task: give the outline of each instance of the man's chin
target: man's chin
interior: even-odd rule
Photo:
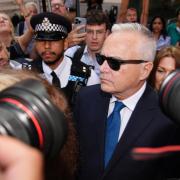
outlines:
[[[99,52],[100,50],[100,48],[96,46],[93,46],[89,49],[93,52]]]
[[[101,90],[105,92],[111,93],[111,88],[109,88],[109,86],[105,84],[101,83]]]
[[[56,63],[56,61],[44,61],[44,63],[48,65],[52,65]]]
[[[54,57],[52,58],[45,56],[41,56],[45,64],[49,65],[53,65],[57,63],[62,61],[63,53],[62,51],[62,53],[56,56],[52,56]]]

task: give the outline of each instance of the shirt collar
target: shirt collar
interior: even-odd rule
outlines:
[[[64,57],[62,61],[56,69],[54,69],[54,71],[57,75],[58,77],[60,75],[60,71],[61,73],[64,68],[66,64],[66,60],[65,62]],[[45,64],[43,60],[42,63],[42,64],[44,72],[45,72],[49,75],[51,75],[51,72],[53,71],[46,63]]]
[[[164,40],[164,39],[163,35],[160,35],[159,40]]]
[[[87,47],[87,46],[86,44],[83,54],[85,55],[89,55]]]
[[[146,86],[147,83],[145,82],[141,88],[134,94],[126,99],[125,99],[122,101],[125,106],[132,111],[134,110],[137,103],[141,97],[145,90]],[[113,103],[118,100],[115,96],[112,96],[111,100],[110,98],[110,103]]]
[[[54,71],[60,80],[61,84],[61,88],[63,88],[67,86],[68,81],[71,70],[71,67],[72,63],[71,59],[65,56],[62,61],[59,65]],[[47,81],[48,79],[51,84],[52,78],[51,74],[52,70],[48,65],[47,65],[43,62],[42,62],[44,74],[45,78],[47,78]]]
[[[93,62],[95,61],[93,60],[92,57],[88,51],[88,48],[86,44],[83,54],[84,56],[88,57],[89,60]]]
[[[84,57],[81,61],[85,63],[86,64],[94,66],[97,70],[94,70],[98,72],[99,75],[99,64],[97,62],[96,57],[94,57],[94,60],[88,51],[87,45],[86,45],[83,53],[83,57]]]

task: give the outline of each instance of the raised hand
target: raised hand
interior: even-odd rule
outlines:
[[[80,30],[86,27],[84,26],[86,25],[80,25],[82,26],[75,27],[69,34],[67,38],[67,44],[69,45],[66,45],[66,48],[76,45],[82,43],[85,39],[86,35],[86,31],[85,33],[79,33]]]

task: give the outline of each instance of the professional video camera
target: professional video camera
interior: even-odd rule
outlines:
[[[43,152],[47,158],[51,158],[57,155],[61,149],[65,141],[67,132],[67,126],[65,120],[64,114],[52,103],[43,85],[39,81],[32,79],[28,79],[14,85],[0,92],[0,134],[5,135],[9,135],[17,138],[28,144],[38,148],[43,151]]]

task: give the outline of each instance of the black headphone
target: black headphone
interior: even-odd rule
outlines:
[[[0,134],[4,135],[9,135],[17,138],[23,141],[28,144],[38,148],[38,149],[42,150],[46,157],[51,158],[55,157],[60,151],[66,139],[67,133],[67,126],[64,115],[51,101],[42,83],[37,80],[32,79],[28,79],[14,85],[0,92]]]

